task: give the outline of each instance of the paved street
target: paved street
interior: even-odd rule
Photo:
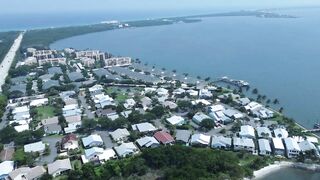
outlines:
[[[89,119],[94,119],[95,117],[95,116],[88,107],[87,103],[86,102],[85,96],[81,93],[79,93],[79,96],[78,96],[81,103],[81,105],[84,109],[84,114],[86,114]]]
[[[105,148],[111,148],[119,145],[116,144],[118,143],[113,143],[111,137],[109,136],[109,132],[107,131],[96,131],[93,133],[99,134],[101,137],[103,141],[105,146],[107,147]]]
[[[43,142],[48,144],[50,148],[50,152],[51,151],[49,155],[47,156],[42,156],[38,162],[37,161],[37,165],[42,165],[44,164],[53,162],[55,158],[56,158],[58,154],[57,153],[56,143],[61,140],[63,136],[57,136],[53,135],[55,136],[51,136],[43,137],[42,140]]]

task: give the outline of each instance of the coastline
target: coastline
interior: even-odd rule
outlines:
[[[250,179],[259,179],[264,177],[269,174],[284,168],[293,168],[300,169],[308,171],[319,172],[320,170],[320,165],[316,164],[309,164],[296,162],[280,161],[275,161],[274,164],[271,164],[261,169],[254,171],[253,175],[254,177]]]

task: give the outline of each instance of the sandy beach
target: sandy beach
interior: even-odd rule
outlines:
[[[273,172],[274,171],[276,171],[282,168],[290,167],[295,163],[282,161],[281,162],[277,161],[275,163],[265,167],[259,170],[255,171],[254,172],[254,178],[251,179],[258,179],[265,176],[266,175]]]

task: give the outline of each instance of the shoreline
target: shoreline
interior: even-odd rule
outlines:
[[[292,168],[306,170],[304,171],[320,172],[320,165],[316,164],[309,164],[296,162],[282,161],[275,161],[275,163],[273,164],[271,164],[261,169],[257,170],[253,172],[253,177],[248,179],[253,179],[253,180],[262,178],[269,174],[274,173],[272,172],[278,171],[284,168]]]

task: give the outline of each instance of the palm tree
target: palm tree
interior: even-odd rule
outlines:
[[[270,104],[271,100],[269,99],[265,102],[268,104]]]
[[[279,111],[281,114],[284,110],[284,108],[282,107],[280,107]]]
[[[274,98],[273,104],[279,104],[279,100],[276,98],[275,100]]]
[[[166,69],[167,68],[162,68],[162,71],[165,71]]]
[[[262,99],[265,100],[267,96],[265,94],[264,96],[263,94]]]
[[[196,76],[198,77],[196,78],[200,80],[202,78],[200,76]]]
[[[174,70],[171,71],[174,73],[176,73],[178,71],[174,69]]]
[[[210,79],[210,77],[208,77],[204,79],[206,80],[204,81],[208,82]]]
[[[255,87],[252,91],[253,94],[258,94],[258,89],[256,88]]]

